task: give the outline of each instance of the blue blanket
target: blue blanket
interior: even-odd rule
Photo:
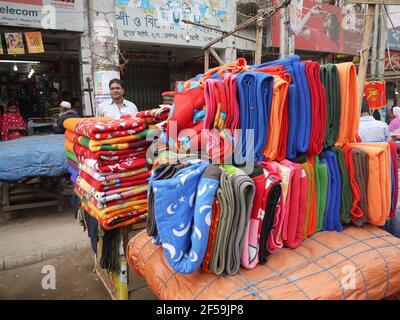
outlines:
[[[296,55],[287,58],[268,62],[258,65],[252,66],[256,69],[269,66],[275,66],[282,65],[285,67],[285,71],[289,73],[292,79],[291,85],[295,88],[296,95],[294,91],[289,89],[289,126],[287,146],[287,159],[293,159],[297,156],[293,152],[302,153],[307,152],[310,143],[311,123],[311,101],[310,92],[307,79],[305,72],[305,67],[303,63],[300,63],[300,57]]]
[[[325,213],[323,227],[323,231],[337,231],[342,232],[344,229],[341,223],[340,208],[341,210],[341,178],[340,171],[337,160],[336,155],[332,152],[327,150],[322,153],[321,159],[321,163],[327,164],[328,170],[328,188],[326,208]]]
[[[186,274],[191,273],[199,268],[206,253],[208,239],[212,218],[212,208],[215,194],[219,186],[219,168],[207,165],[209,164],[203,162],[191,165],[180,170],[170,179],[160,180],[155,180],[156,176],[152,176],[149,183],[154,193],[155,221],[158,233],[155,237],[155,243],[161,243],[167,258],[171,266],[178,272]]]
[[[0,142],[0,180],[15,181],[25,177],[48,176],[59,176],[68,172],[68,164],[66,156],[64,154],[64,143],[65,139],[64,135],[47,135],[45,136],[30,136],[15,140],[10,141]]]
[[[268,127],[271,107],[274,81],[273,77],[264,73],[248,72],[244,72],[237,76],[239,102],[240,106],[240,129],[242,129],[242,155],[246,157],[246,137],[251,132],[246,132],[247,129],[254,130],[254,146],[255,162],[259,162],[264,160],[264,156],[263,153],[267,143],[268,131]]]

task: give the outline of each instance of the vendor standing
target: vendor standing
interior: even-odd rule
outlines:
[[[138,111],[137,106],[133,103],[125,99],[124,98],[124,87],[123,82],[119,79],[114,79],[109,82],[110,94],[112,99],[108,101],[105,101],[98,106],[96,113],[96,117],[108,117],[118,119],[123,115],[135,115]]]

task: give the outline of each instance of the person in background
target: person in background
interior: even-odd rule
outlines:
[[[360,120],[359,135],[361,138],[362,142],[384,142],[390,140],[390,134],[388,126],[385,122],[375,120],[373,116],[371,116],[369,111],[368,102],[364,99],[362,103],[361,117]]]
[[[73,97],[71,92],[66,90],[62,92],[61,97],[62,101],[70,102],[71,103]]]
[[[47,115],[44,116],[51,117],[56,117],[59,112],[60,104],[60,99],[59,90],[55,88],[52,88],[50,91],[50,98],[47,104],[46,109]]]
[[[114,79],[109,82],[110,94],[112,99],[108,101],[105,101],[98,106],[96,113],[96,117],[108,117],[118,119],[123,115],[135,115],[138,111],[137,106],[133,103],[125,99],[124,98],[124,86],[122,81],[118,79]]]
[[[78,114],[76,109],[72,108],[72,104],[66,101],[62,101],[60,104],[61,111],[59,119],[58,118],[54,132],[56,134],[64,134],[66,130],[64,127],[64,122],[66,119],[73,118],[79,118],[79,114]]]
[[[399,128],[400,130],[400,107],[396,107],[398,106],[392,108],[394,118],[391,121],[389,125],[389,129],[392,134],[397,133],[394,135],[400,135]]]
[[[380,110],[375,109],[372,115],[375,120],[380,121],[381,121],[381,115],[379,111]]]
[[[82,109],[81,100],[79,98],[75,97],[74,96],[71,100],[71,103],[72,109],[75,109],[79,116],[82,117],[83,117],[83,113]]]
[[[1,129],[1,135],[3,141],[14,140],[24,137],[26,135],[27,125],[20,113],[19,108],[16,102],[10,101],[7,105],[4,113],[3,118]]]
[[[394,119],[393,108],[394,106],[395,108],[395,104],[392,108],[388,108],[387,110],[386,117],[386,123],[389,125],[392,120]]]

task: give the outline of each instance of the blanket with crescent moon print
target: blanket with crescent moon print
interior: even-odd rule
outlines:
[[[221,172],[218,167],[217,167],[201,161],[177,171],[172,178],[163,180],[156,180],[155,176],[150,177],[150,184],[154,194],[155,218],[158,234],[155,238],[162,246],[166,256],[171,266],[178,272],[186,274],[191,273],[200,267],[206,252],[210,227],[212,219],[212,207],[215,195],[219,185],[219,181]]]

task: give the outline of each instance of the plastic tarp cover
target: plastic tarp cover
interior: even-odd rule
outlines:
[[[0,142],[0,180],[11,181],[15,181],[25,177],[48,176],[56,177],[67,173],[68,163],[65,155],[64,142],[65,138],[64,135],[46,135],[42,136],[30,136],[15,140]]]
[[[170,267],[161,247],[153,244],[151,238],[143,231],[130,240],[127,247],[127,258],[130,268],[144,278],[152,291],[159,299],[184,300],[231,299],[235,300],[246,299],[258,300],[285,299],[305,300],[324,299],[366,299],[371,300],[387,298],[400,292],[400,240],[379,228],[368,224],[362,228],[351,226],[346,228],[344,232],[320,232],[309,238],[297,249],[281,249],[269,257],[267,263],[252,270],[241,269],[239,273],[232,276],[209,274],[200,269],[189,275],[178,274]]]

